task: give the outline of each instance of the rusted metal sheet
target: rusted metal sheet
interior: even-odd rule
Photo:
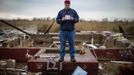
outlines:
[[[29,60],[26,58],[26,54],[28,50],[30,55],[34,55],[36,53],[41,49],[39,48],[0,48],[0,59],[15,59],[17,61],[23,62]]]
[[[88,75],[97,75],[98,71],[98,62],[90,51],[86,52],[86,54],[82,55],[81,55],[78,53],[75,54],[76,58],[76,61],[78,62],[71,62],[70,59],[70,55],[68,54],[67,53],[64,59],[64,62],[60,63],[58,61],[59,58],[55,58],[55,64],[56,62],[55,69],[52,69],[52,68],[54,65],[52,63],[48,64],[49,59],[47,58],[36,58],[34,57],[30,59],[27,63],[28,67],[28,71],[33,72],[43,72],[43,75],[48,75],[49,73],[53,73],[53,72],[55,73],[51,75],[59,74],[57,75],[64,75],[62,74],[67,75],[71,75],[76,68],[78,66],[79,66],[83,69],[88,72]],[[47,53],[41,52],[42,53],[37,53],[37,55],[39,54],[43,57],[47,57],[51,56],[49,57],[55,56],[59,56],[59,53],[49,53],[51,52]],[[43,53],[45,54],[40,54]],[[47,67],[49,66],[50,68]]]
[[[134,54],[134,49],[128,49],[130,48],[126,49],[96,49],[94,50],[98,58],[108,58],[110,60],[121,60],[119,61],[123,60],[128,61],[133,61],[134,63],[134,56],[133,58]]]

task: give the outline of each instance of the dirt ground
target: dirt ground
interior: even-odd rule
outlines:
[[[99,64],[102,68],[103,69],[99,69],[99,71],[98,75],[134,75],[134,64],[132,65],[121,64],[108,62],[99,62]]]

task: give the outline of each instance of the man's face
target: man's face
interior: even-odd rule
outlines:
[[[70,3],[65,3],[64,6],[65,4],[65,8],[70,8]]]

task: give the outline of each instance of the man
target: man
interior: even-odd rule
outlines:
[[[71,59],[72,62],[76,62],[75,57],[74,53],[75,55],[75,47],[74,49],[75,41],[75,37],[74,24],[78,22],[79,21],[79,17],[76,11],[75,10],[70,8],[70,4],[71,4],[70,0],[65,0],[64,2],[65,8],[60,11],[59,11],[58,15],[56,19],[57,23],[60,24],[60,40],[61,44],[60,49],[60,57],[59,62],[63,62],[64,61],[65,51],[66,41],[68,41],[70,48],[69,46],[70,51],[70,55]]]

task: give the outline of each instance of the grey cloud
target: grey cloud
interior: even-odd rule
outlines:
[[[47,12],[47,16],[49,16],[56,15],[60,9],[64,8],[64,0],[0,0],[0,13],[8,13],[20,15],[37,16],[45,16]],[[134,12],[134,0],[72,0],[71,7],[77,10],[81,13],[81,12],[84,13],[97,12],[104,13],[103,15],[106,16],[105,13],[108,14],[108,16],[111,16],[116,17],[117,15],[120,16],[131,16],[129,15],[133,16],[132,12]],[[86,17],[91,17],[91,15],[88,16],[88,13]]]
[[[78,9],[85,11],[87,10],[90,11],[115,11],[122,10],[126,10],[130,9],[131,3],[130,5],[130,0],[100,0],[102,1],[98,0],[87,0],[82,2],[81,0],[81,3],[78,3],[77,6],[74,7],[82,7]]]

